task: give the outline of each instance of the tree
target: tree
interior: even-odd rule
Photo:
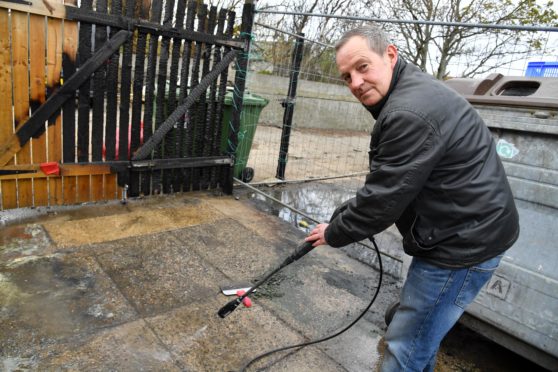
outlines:
[[[304,15],[272,14],[259,13],[256,19],[257,36],[255,48],[274,66],[274,73],[287,76],[295,39],[294,34],[304,33],[305,38],[309,40],[304,42],[304,56],[302,64],[302,77],[306,79],[317,79],[318,75],[329,74],[334,67],[334,57],[333,49],[329,46],[350,26],[345,22],[339,22],[334,18],[321,18]],[[285,11],[299,13],[338,14],[357,16],[361,13],[362,1],[356,0],[286,0],[278,4],[272,4],[268,1],[261,1],[257,4],[259,10]],[[260,25],[272,27],[268,29]]]
[[[451,75],[455,76],[470,77],[485,73],[524,58],[529,54],[542,50],[549,38],[549,33],[503,29],[493,29],[481,27],[437,26],[429,24],[391,23],[382,26],[393,36],[402,56],[442,80]],[[369,15],[373,18],[481,24],[508,25],[541,25],[552,26],[556,24],[557,15],[552,8],[554,4],[550,1],[541,6],[533,0],[367,0]],[[452,70],[451,63],[459,60],[459,69]]]

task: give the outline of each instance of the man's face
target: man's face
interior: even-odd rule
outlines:
[[[359,36],[355,36],[350,39],[337,51],[336,58],[337,66],[342,78],[345,80],[352,93],[359,101],[365,105],[370,106],[377,104],[388,92],[390,85],[395,64],[397,60],[397,48],[393,45],[389,45],[383,55],[380,55],[370,49],[366,40]]]

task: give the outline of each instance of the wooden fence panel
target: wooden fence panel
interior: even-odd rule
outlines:
[[[63,163],[73,163],[77,161],[76,146],[76,104],[75,99],[71,98],[63,106],[63,137],[62,141],[63,145]],[[66,81],[73,76],[77,69],[78,30],[78,26],[77,22],[64,20],[63,29],[64,38],[63,43],[62,70],[64,80]],[[62,192],[62,204],[70,205],[77,203],[77,177],[73,176],[63,176],[61,188]],[[65,0],[64,3],[75,6],[78,0]]]
[[[47,67],[46,74],[47,78],[46,81],[47,97],[54,93],[60,87],[61,81],[63,36],[62,19],[47,18],[47,31],[46,35],[47,39],[46,66]],[[62,162],[62,117],[59,111],[49,119],[46,136],[48,145],[47,154],[47,162]],[[58,205],[62,203],[62,181],[60,177],[48,177],[48,191],[49,195],[48,202],[49,205]]]
[[[155,98],[155,89],[157,58],[159,42],[157,36],[150,34],[148,41],[147,62],[145,80],[144,84],[145,88],[145,92],[142,98],[147,102],[154,102]],[[145,143],[152,135],[153,131],[154,109],[154,104],[149,104],[144,106],[143,123],[143,139]],[[137,190],[136,184],[132,183],[131,190],[140,194],[145,192],[142,190],[150,190],[152,186],[152,172],[141,172],[139,182],[141,191]],[[162,1],[153,1],[151,8],[151,13],[150,22],[159,24],[162,16]]]
[[[179,65],[182,42],[181,38],[172,38],[171,66],[170,66],[168,95],[166,109],[169,113],[174,111],[177,106],[177,92],[179,81]],[[165,138],[164,153],[164,157],[174,158],[178,157],[177,138],[177,128],[171,130]],[[163,182],[163,187],[166,192],[170,190],[180,190],[181,186],[181,182],[179,181],[180,173],[178,170],[167,170]],[[178,1],[176,15],[176,22],[175,24],[177,28],[183,28],[186,13],[186,3],[183,1]]]
[[[91,149],[90,145],[91,135],[91,109],[90,105],[93,98],[90,94],[92,90],[92,79],[88,78],[79,88],[78,111],[77,138],[77,162],[84,163],[91,161]],[[79,29],[79,37],[77,61],[80,68],[92,55],[92,24],[87,22],[81,22]],[[84,175],[82,176],[77,176],[77,189],[76,201],[79,203],[84,203],[90,200],[90,196],[91,175]],[[81,8],[85,10],[93,10],[93,0],[81,0]]]
[[[29,55],[29,47],[28,43],[29,33],[29,15],[25,13],[14,11],[11,18],[12,26],[11,30],[12,36],[12,45],[18,46],[12,49],[13,92],[15,129],[17,130],[29,117]],[[32,194],[32,179],[24,178],[17,179],[18,203],[18,207],[27,207],[33,205]],[[28,141],[18,152],[15,159],[15,163],[19,165],[27,164],[31,164],[31,145],[32,141]]]
[[[246,40],[232,38],[234,13],[187,0],[127,0],[124,10],[122,0],[81,0],[79,9],[75,0],[9,2],[0,0],[0,155],[0,209],[82,203],[118,198],[125,185],[133,195],[225,187],[230,188],[232,159],[220,149],[221,124],[227,80],[226,67],[246,45]]]
[[[105,101],[107,69],[106,63],[95,71],[92,81],[92,89],[93,93],[92,102],[92,106],[91,153],[91,160],[95,162],[103,161],[104,130],[105,124]],[[91,201],[99,201],[104,199],[104,184],[105,180],[104,175],[91,175],[90,183],[91,191],[90,195]],[[107,27],[98,25],[95,30],[94,37],[94,52],[98,51],[107,41]],[[96,0],[96,12],[103,14],[107,14],[107,0]]]
[[[2,98],[0,101],[0,138],[9,138],[13,133],[12,106],[12,67],[10,43],[10,23],[8,9],[0,9],[0,94]],[[17,184],[15,179],[0,179],[0,189],[1,197],[0,204],[3,209],[17,208]],[[14,164],[13,160],[7,164]]]
[[[190,75],[191,62],[194,42],[186,40],[184,47],[185,52],[182,61],[182,76],[179,100],[181,100],[188,95],[188,88],[192,89],[195,83],[194,77],[195,67],[192,70],[192,74]],[[179,155],[181,157],[192,157],[193,135],[193,125],[183,125],[178,128],[180,138],[178,139]],[[195,26],[195,20],[197,13],[197,7],[191,1],[188,5],[186,24],[186,30],[193,31]],[[184,186],[184,188],[189,187],[192,177],[192,169],[184,169],[180,171],[179,176]],[[187,117],[193,120],[193,109],[190,109]],[[188,87],[188,82],[190,82],[190,87]]]
[[[135,52],[134,77],[133,81],[132,96],[133,96],[132,109],[130,137],[130,153],[133,154],[140,147],[143,142],[143,123],[142,119],[143,97],[143,93],[145,78],[146,53],[147,49],[148,33],[138,30]],[[142,189],[149,189],[148,185],[141,187],[142,179],[148,179],[144,173],[138,172],[130,176],[130,193],[133,195],[139,195]],[[140,7],[138,16],[140,19],[148,21],[151,5],[151,1],[140,1]]]
[[[45,57],[46,53],[46,18],[43,16],[30,14],[29,19],[29,45],[30,49],[29,58],[30,68],[29,72],[30,78],[30,97],[31,115],[46,101],[46,86],[45,81],[46,61]],[[44,135],[46,128],[46,121],[42,129],[33,139],[31,143],[32,147],[32,157],[30,164],[44,163],[47,159],[47,136]],[[32,206],[44,206],[48,205],[48,186],[46,178],[36,178],[32,180],[33,195]]]

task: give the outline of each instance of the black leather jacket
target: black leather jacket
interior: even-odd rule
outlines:
[[[474,108],[456,92],[399,57],[388,94],[377,105],[367,108],[376,120],[370,142],[370,171],[362,188],[357,191],[357,195],[337,211],[338,215],[330,222],[324,236],[330,246],[339,247],[375,235],[395,223],[402,235],[404,250],[409,255],[421,257],[439,266],[453,268],[471,266],[502,253],[514,243],[519,233],[518,215],[507,179],[490,132]]]

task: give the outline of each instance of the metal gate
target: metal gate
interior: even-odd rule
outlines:
[[[44,0],[0,0],[0,209],[67,204],[116,199],[125,189],[130,196],[222,187],[228,193],[232,188],[232,172],[244,87],[249,39],[254,9],[253,2],[248,0],[244,4],[240,36],[234,37],[235,12],[184,0],[111,0],[82,0],[78,8],[75,0],[68,0],[64,3]],[[232,108],[224,105],[230,64],[236,60]],[[230,138],[221,140],[222,118],[224,109],[232,109]]]

